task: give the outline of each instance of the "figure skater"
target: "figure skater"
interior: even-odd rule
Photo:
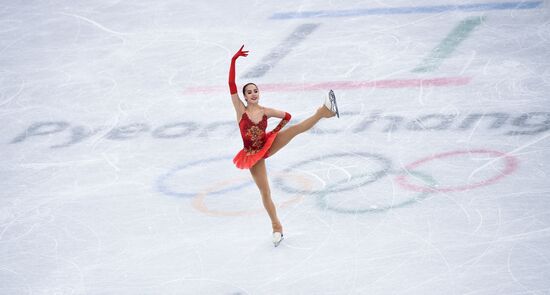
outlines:
[[[259,189],[263,204],[271,220],[273,233],[273,243],[276,248],[283,239],[283,228],[277,216],[276,208],[272,200],[264,159],[275,154],[286,145],[297,135],[310,129],[322,118],[327,118],[339,115],[334,94],[331,89],[324,103],[313,115],[297,124],[281,130],[292,117],[289,113],[259,105],[259,88],[253,83],[249,83],[244,86],[242,91],[246,101],[246,105],[240,100],[235,82],[235,63],[239,57],[248,55],[248,51],[243,51],[244,45],[232,57],[229,73],[229,87],[233,105],[236,111],[237,119],[243,141],[244,147],[232,160],[239,169],[249,169],[253,179]],[[269,117],[276,117],[282,119],[274,129],[266,133],[267,121]]]

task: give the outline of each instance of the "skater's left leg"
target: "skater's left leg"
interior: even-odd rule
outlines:
[[[333,117],[336,113],[331,112],[327,107],[323,106],[317,110],[315,114],[295,125],[289,127],[279,132],[268,152],[269,156],[273,155],[290,142],[295,136],[308,130],[312,128],[320,119],[325,118]]]
[[[282,226],[277,216],[276,208],[274,202],[272,201],[270,189],[267,174],[264,158],[258,162],[254,166],[249,169],[255,182],[260,191],[262,198],[263,205],[267,212],[271,220],[273,232],[278,232],[282,233]]]

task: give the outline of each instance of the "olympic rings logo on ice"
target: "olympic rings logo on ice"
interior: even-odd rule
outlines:
[[[462,150],[443,153],[431,156],[403,165],[404,169],[396,171],[392,170],[392,161],[380,154],[363,152],[353,153],[339,153],[315,157],[301,161],[273,175],[275,187],[293,196],[288,200],[280,202],[280,208],[301,202],[305,195],[315,195],[317,199],[317,205],[323,209],[345,214],[372,213],[382,212],[410,205],[425,199],[433,193],[463,191],[493,184],[515,171],[518,166],[517,158],[502,152],[490,150]],[[197,184],[196,190],[189,190],[190,181],[185,182],[186,191],[179,188],[170,180],[175,179],[186,179],[185,175],[177,175],[181,173],[188,172],[192,169],[200,169],[191,173],[195,178],[201,175],[211,179],[220,170],[212,169],[208,164],[220,162],[226,163],[232,169],[231,156],[223,156],[194,161],[177,167],[157,179],[157,190],[167,195],[189,198],[193,198],[192,205],[196,210],[209,215],[218,216],[241,216],[262,213],[263,209],[253,210],[231,211],[214,210],[207,207],[204,202],[205,198],[210,195],[218,195],[233,191],[241,190],[249,186],[256,187],[249,175],[220,181],[206,187]],[[489,165],[503,161],[503,168],[496,174],[479,181],[462,185],[444,187],[425,171],[418,171],[420,167],[432,161],[467,155],[483,157],[479,159],[487,162],[488,156],[491,160],[477,168],[471,176]],[[394,195],[387,204],[377,204],[364,207],[345,208],[334,204],[329,199],[337,198],[346,192],[352,192],[380,181],[386,176],[392,176],[392,181],[402,189],[417,194],[409,198],[396,199]],[[312,171],[318,172],[326,167],[325,176],[331,180],[328,184]],[[344,177],[340,179],[327,175],[336,171]],[[312,181],[306,175],[316,179],[321,185],[315,188]],[[328,162],[331,158],[339,161],[338,165]],[[359,165],[359,161],[370,161],[367,165]],[[350,161],[349,165],[342,166],[346,159]],[[373,196],[370,192],[365,198],[369,198]],[[420,180],[421,184],[413,183]],[[291,184],[297,182],[298,186]]]

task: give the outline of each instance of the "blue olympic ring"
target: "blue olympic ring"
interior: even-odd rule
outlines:
[[[190,162],[174,168],[169,171],[165,174],[160,176],[156,182],[156,186],[157,190],[167,195],[179,197],[192,197],[196,196],[200,192],[179,192],[171,189],[166,183],[169,178],[173,177],[175,173],[185,169],[203,164],[215,162],[224,160],[225,161],[233,159],[231,156],[223,156],[221,157],[214,157],[196,161]],[[241,184],[230,186],[224,189],[216,191],[209,192],[209,194],[215,195],[216,194],[222,194],[231,191],[235,191],[254,184],[252,180],[246,182]]]

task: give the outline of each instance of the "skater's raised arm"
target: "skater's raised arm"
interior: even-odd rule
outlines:
[[[268,118],[273,117],[281,118],[282,119],[279,123],[272,131],[273,132],[277,132],[281,130],[290,120],[292,115],[286,112],[274,109],[268,108],[264,108],[264,113]]]
[[[232,58],[229,73],[229,77],[228,81],[232,102],[237,113],[237,120],[239,120],[241,116],[245,111],[245,105],[241,100],[238,94],[237,88],[235,82],[235,64],[237,59],[241,56],[247,57],[249,51],[243,51],[244,44],[235,54]]]

